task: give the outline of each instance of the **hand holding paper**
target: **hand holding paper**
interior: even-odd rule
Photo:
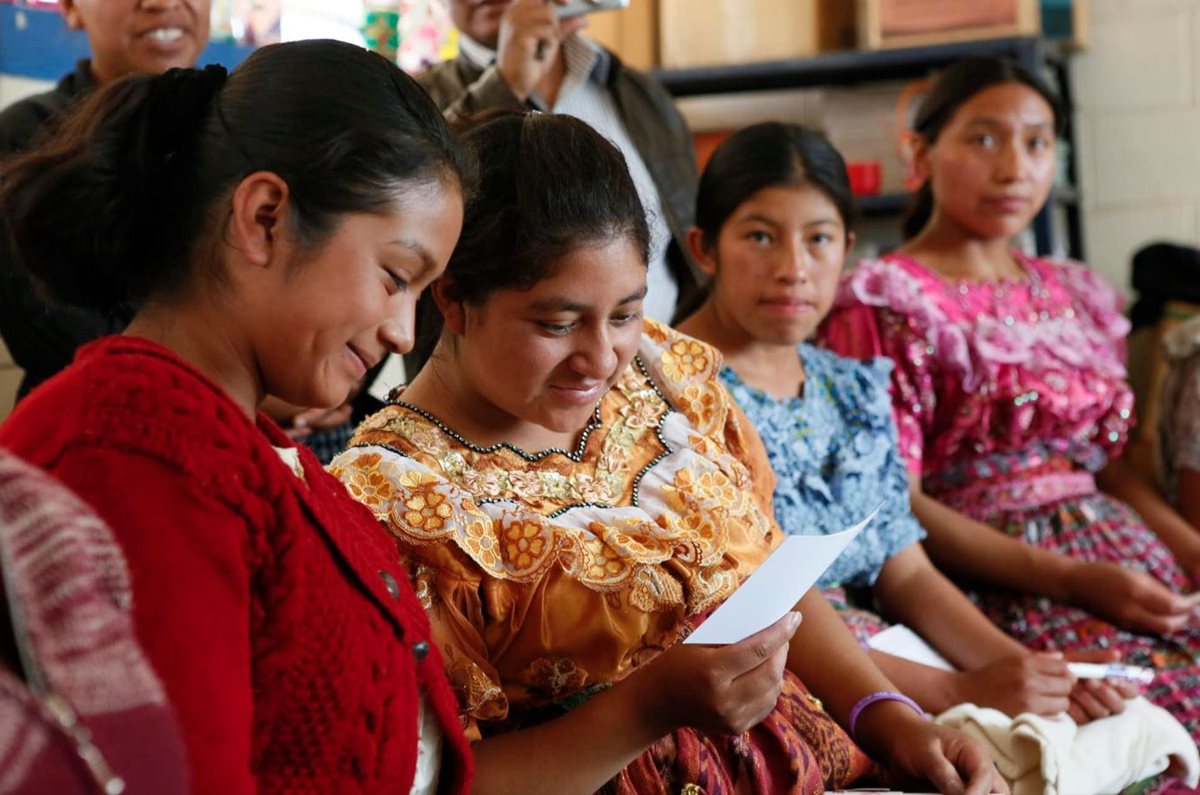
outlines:
[[[789,536],[737,590],[684,642],[688,644],[703,644],[718,645],[736,643],[774,623],[790,610],[878,513],[881,506],[877,506],[865,519],[844,531],[832,535]]]

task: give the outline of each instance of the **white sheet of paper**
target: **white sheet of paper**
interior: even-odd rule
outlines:
[[[870,638],[867,644],[873,649],[911,661],[948,671],[958,670],[946,660],[922,638],[905,625],[894,625]]]
[[[790,610],[877,514],[882,505],[876,507],[866,518],[853,526],[836,534],[789,536],[696,631],[683,642],[691,644],[723,645],[736,643],[768,627],[783,617]]]

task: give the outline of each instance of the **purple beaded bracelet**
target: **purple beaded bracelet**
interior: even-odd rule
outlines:
[[[859,717],[866,708],[880,701],[893,701],[905,704],[910,707],[922,717],[927,717],[925,712],[915,701],[899,692],[891,691],[878,691],[869,694],[860,699],[851,710],[849,718],[849,732],[852,739],[857,743],[858,741],[856,730]]]

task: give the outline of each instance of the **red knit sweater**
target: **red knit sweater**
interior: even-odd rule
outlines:
[[[58,476],[106,519],[126,554],[132,578],[135,630],[165,686],[184,733],[196,795],[279,793],[408,795],[418,746],[418,687],[422,688],[444,731],[441,793],[466,793],[470,777],[469,753],[457,719],[457,707],[436,648],[419,660],[420,644],[429,644],[429,625],[387,534],[306,451],[301,452],[306,481],[296,478],[271,446],[290,443],[265,417],[255,427],[224,392],[167,349],[141,339],[112,336],[81,349],[74,365],[31,394],[0,428],[0,444]]]

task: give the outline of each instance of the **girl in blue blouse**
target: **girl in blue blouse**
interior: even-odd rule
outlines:
[[[761,435],[777,478],[774,499],[777,522],[789,534],[838,532],[882,504],[878,515],[820,581],[836,604],[847,605],[842,587],[866,589],[886,617],[911,627],[960,670],[952,673],[873,650],[870,654],[890,679],[934,714],[964,701],[994,707],[1012,715],[1024,712],[1052,715],[1066,710],[1079,723],[1120,712],[1134,688],[1073,679],[1061,653],[1033,653],[995,627],[929,560],[918,541],[925,535],[910,510],[907,473],[898,449],[888,389],[891,360],[855,361],[805,344],[831,307],[845,260],[853,244],[853,202],[842,157],[822,135],[800,126],[766,122],[733,134],[716,150],[701,179],[690,249],[713,281],[706,302],[679,327],[683,332],[715,345],[725,356],[722,378]],[[842,613],[861,641],[885,627],[883,620],[865,611],[847,609]],[[1107,651],[1070,658],[1115,661]]]

